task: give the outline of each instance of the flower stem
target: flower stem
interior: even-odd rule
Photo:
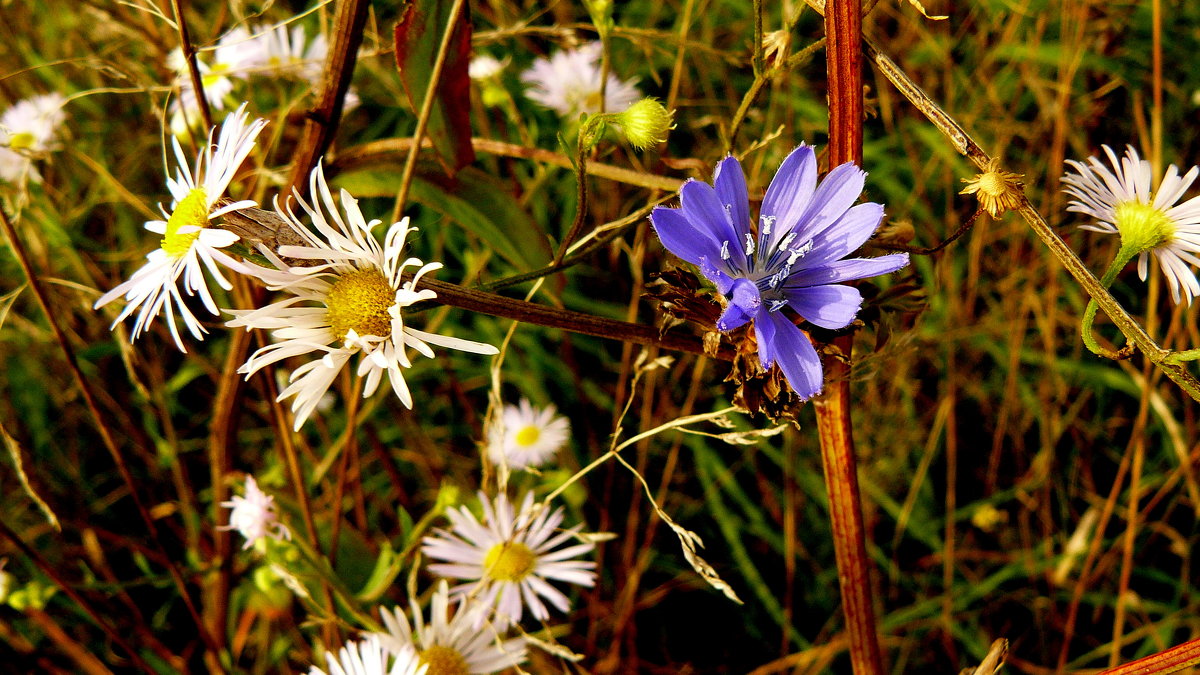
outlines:
[[[1081,336],[1085,345],[1092,352],[1103,357],[1115,360],[1122,360],[1132,356],[1134,343],[1130,342],[1117,351],[1108,349],[1100,345],[1094,336],[1093,325],[1099,306],[1096,299],[1092,297],[1086,307],[1081,324]],[[1110,287],[1117,275],[1138,252],[1132,248],[1122,245],[1100,281],[1101,286],[1106,289]]]
[[[851,664],[855,675],[883,675],[884,670],[871,591],[870,562],[867,553],[852,433],[849,385],[849,363],[853,342],[853,334],[838,337],[833,344],[846,356],[846,360],[829,359],[826,394],[814,403],[829,505],[840,591],[850,644]],[[829,0],[825,17],[830,129],[829,155],[831,167],[850,161],[862,164],[862,121],[863,117],[861,0]]]

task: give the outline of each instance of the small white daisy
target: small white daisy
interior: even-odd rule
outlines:
[[[577,118],[581,112],[591,114],[601,112],[601,73],[600,62],[603,48],[600,42],[592,42],[571,50],[559,51],[549,58],[539,58],[521,76],[521,80],[532,88],[528,92],[529,98],[569,119]],[[603,101],[604,112],[621,112],[642,97],[634,80],[623,81],[610,71]]]
[[[395,653],[409,646],[416,649],[420,662],[428,667],[427,675],[487,675],[518,665],[526,660],[526,643],[520,638],[502,640],[492,631],[478,629],[476,614],[487,609],[463,599],[451,619],[449,608],[449,591],[447,583],[442,579],[432,597],[430,622],[425,624],[423,611],[414,601],[411,606],[415,630],[404,612],[398,607],[380,612],[388,633],[379,635],[385,647]]]
[[[427,668],[419,662],[415,651],[410,647],[394,653],[384,648],[379,635],[370,635],[360,641],[346,643],[335,656],[332,652],[326,652],[325,665],[327,671],[312,665],[308,675],[426,675]]]
[[[278,539],[291,539],[290,530],[279,521],[274,505],[274,498],[264,493],[258,486],[253,476],[247,475],[242,496],[234,496],[228,501],[221,502],[221,506],[231,509],[228,525],[218,527],[219,530],[237,530],[246,540],[243,549],[249,549],[260,539],[269,536]]]
[[[94,306],[99,308],[124,295],[127,304],[113,326],[140,309],[131,338],[135,339],[150,327],[154,319],[165,308],[171,333],[180,350],[187,352],[176,324],[176,312],[196,340],[202,340],[206,331],[187,306],[177,284],[181,276],[186,294],[198,296],[211,314],[219,313],[203,276],[206,268],[221,287],[229,290],[232,286],[219,271],[216,262],[239,272],[245,272],[244,266],[220,250],[236,242],[239,236],[227,231],[207,226],[209,222],[229,212],[255,205],[254,201],[242,200],[214,209],[241,165],[254,147],[256,138],[266,123],[262,118],[250,123],[244,104],[224,120],[215,145],[210,138],[196,161],[194,172],[189,166],[178,140],[172,139],[178,167],[174,179],[167,173],[167,186],[174,199],[166,221],[147,221],[145,228],[161,236],[160,247],[147,255],[148,262],[128,280],[102,296]]]
[[[415,290],[422,276],[442,267],[441,263],[423,263],[419,258],[401,258],[406,235],[413,231],[406,218],[388,227],[382,246],[371,232],[380,220],[366,221],[356,201],[347,191],[341,190],[341,216],[318,163],[310,177],[310,193],[315,198],[312,206],[297,196],[320,236],[305,229],[290,207],[282,209],[276,198],[276,210],[309,245],[280,247],[278,252],[262,250],[276,269],[251,266],[250,272],[263,280],[271,290],[285,290],[293,296],[254,311],[230,310],[235,317],[227,326],[272,330],[277,342],[257,350],[239,370],[249,376],[265,366],[293,356],[315,352],[322,356],[296,369],[289,378],[290,385],[279,394],[279,401],[294,395],[295,428],[298,432],[344,365],[357,353],[362,353],[356,374],[366,377],[363,398],[373,395],[386,372],[395,394],[408,409],[414,404],[401,369],[411,366],[406,347],[433,358],[432,345],[481,354],[495,354],[499,350],[488,344],[424,332],[405,325],[401,310],[417,302],[437,298],[434,290]],[[292,267],[278,256],[314,261],[314,266]],[[401,282],[406,269],[418,267],[409,281]]]
[[[564,446],[570,431],[569,420],[556,414],[556,409],[552,404],[542,409],[535,409],[529,401],[523,398],[518,406],[506,405],[498,419],[490,428],[487,449],[489,458],[495,465],[506,464],[511,469],[520,469],[541,466]]]
[[[0,118],[0,180],[15,184],[21,183],[26,179],[40,182],[40,175],[32,164],[33,159],[59,148],[57,140],[57,130],[66,117],[62,107],[66,101],[61,94],[54,92],[20,101],[8,108]]]
[[[228,70],[231,75],[242,77],[259,74],[279,74],[298,77],[313,83],[320,77],[328,46],[324,35],[319,33],[309,42],[303,25],[294,25],[290,29],[285,25],[237,27],[219,39],[215,52],[217,64],[228,64]]]
[[[526,494],[519,513],[515,514],[506,496],[502,493],[493,502],[480,493],[484,515],[483,524],[464,506],[447,512],[453,526],[451,530],[435,529],[434,534],[423,538],[422,552],[429,558],[448,562],[429,565],[430,572],[444,577],[470,580],[451,589],[455,597],[476,597],[481,605],[496,608],[494,623],[501,628],[520,621],[525,605],[536,619],[547,620],[549,612],[539,596],[564,613],[569,610],[569,600],[563,593],[548,583],[549,579],[590,587],[595,581],[595,562],[572,559],[593,550],[593,543],[581,543],[561,548],[557,548],[574,538],[581,526],[557,532],[564,517],[563,509],[535,508],[532,492]],[[482,624],[482,618],[476,618],[476,625]]]
[[[501,72],[508,62],[507,58],[503,61],[498,60],[492,56],[487,54],[481,54],[472,58],[469,64],[468,70],[468,74],[471,79],[478,80],[486,80],[496,76]]]
[[[1141,280],[1147,279],[1149,253],[1155,256],[1167,279],[1175,302],[1179,303],[1182,297],[1187,303],[1200,294],[1200,283],[1188,265],[1200,266],[1200,259],[1195,254],[1200,251],[1200,196],[1175,205],[1200,174],[1200,167],[1193,167],[1181,177],[1176,166],[1171,164],[1156,192],[1152,188],[1152,169],[1149,161],[1141,159],[1133,147],[1128,145],[1125,156],[1119,159],[1106,144],[1104,149],[1112,166],[1112,170],[1095,157],[1089,157],[1086,164],[1071,159],[1066,162],[1076,172],[1064,174],[1065,192],[1077,198],[1069,203],[1068,210],[1086,214],[1096,219],[1095,224],[1083,225],[1082,229],[1120,235],[1122,252],[1130,257],[1139,253],[1138,270]]]
[[[171,102],[169,109],[170,118],[169,127],[174,136],[187,136],[190,128],[202,124],[203,118],[199,108],[198,98],[193,87],[189,69],[181,49],[177,48],[168,55],[168,65],[175,73],[175,84],[179,89],[179,94]],[[232,92],[234,85],[228,74],[233,65],[223,63],[209,64],[197,54],[197,66],[206,98],[211,110],[220,111],[225,109],[226,97]]]

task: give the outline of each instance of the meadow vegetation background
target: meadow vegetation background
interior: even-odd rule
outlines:
[[[242,380],[227,357],[245,337],[209,318],[210,336],[180,354],[162,324],[130,346],[127,327],[109,330],[116,311],[91,308],[157,244],[141,227],[164,201],[162,116],[175,80],[167,56],[180,42],[167,3],[3,1],[0,5],[0,108],[47,91],[67,96],[60,148],[36,160],[42,181],[0,185],[3,202],[155,523],[164,549],[153,546],[46,320],[9,248],[0,253],[0,418],[9,452],[0,464],[0,518],[4,522],[0,660],[22,672],[74,672],[95,661],[119,672],[133,667],[99,624],[113,626],[158,671],[205,670],[204,647],[163,558],[172,558],[226,653],[226,667],[239,672],[302,672],[355,630],[319,621],[234,533],[214,530],[229,517],[219,505],[252,473],[304,536],[262,373],[245,383],[232,418],[216,414],[220,390]],[[952,673],[981,662],[994,638],[1008,638],[1010,671],[1036,674],[1094,669],[1137,658],[1200,636],[1192,552],[1200,511],[1198,406],[1140,356],[1114,363],[1084,350],[1077,327],[1088,298],[1016,214],[980,215],[967,235],[895,274],[866,284],[852,380],[853,420],[883,649],[892,672]],[[615,536],[596,545],[597,586],[571,589],[572,611],[525,629],[583,656],[575,663],[533,647],[527,672],[772,673],[849,672],[826,494],[811,405],[790,421],[733,413],[733,429],[702,423],[635,442],[622,453],[673,519],[704,539],[703,556],[745,603],[735,604],[695,574],[630,469],[610,460],[574,483],[558,499],[572,523]],[[1078,230],[1060,187],[1065,161],[1132,144],[1164,166],[1200,163],[1200,4],[1162,0],[1162,102],[1153,99],[1152,1],[988,0],[925,3],[933,21],[906,2],[870,4],[863,31],[1009,171],[1022,173],[1030,201],[1098,276],[1113,256],[1118,239]],[[324,551],[337,531],[336,574],[353,590],[366,586],[384,549],[404,554],[370,605],[404,605],[434,579],[416,566],[415,544],[449,502],[469,503],[485,479],[481,452],[491,375],[486,357],[443,350],[404,371],[416,404],[407,410],[385,388],[357,409],[353,443],[345,432],[353,379],[335,382],[334,402],[293,437]],[[542,496],[606,451],[619,423],[621,440],[685,416],[726,408],[736,393],[720,360],[521,324],[503,352],[501,398],[554,405],[571,421],[571,438],[552,466],[513,482]],[[591,159],[649,176],[710,179],[745,94],[754,86],[752,2],[632,0],[615,4],[611,70],[676,111],[668,141],[639,153],[611,131]],[[568,166],[485,150],[453,180],[425,152],[402,211],[419,230],[407,242],[412,255],[446,264],[438,278],[470,287],[545,267],[575,216],[578,182]],[[885,79],[866,65],[865,199],[886,204],[884,240],[930,247],[959,229],[980,208],[960,182],[978,172]],[[562,154],[578,126],[528,99],[519,76],[534,59],[597,37],[589,13],[580,2],[469,2],[473,50],[505,63],[488,97],[476,81],[469,102],[472,136]],[[822,17],[799,1],[764,5],[768,65],[781,64],[748,108],[732,144],[758,197],[785,155],[801,142],[825,146],[828,123]],[[411,137],[417,122],[397,72],[392,40],[400,3],[373,2],[351,84],[360,103],[346,111],[323,163],[330,183],[354,193],[364,211],[389,223],[407,152],[363,150],[367,143]],[[657,274],[685,265],[664,250],[644,214],[568,269],[546,277],[533,302],[648,325],[662,324]],[[239,194],[268,204],[285,183],[313,93],[306,83],[266,76],[238,89],[252,114],[270,121],[244,171]],[[1129,269],[1113,285],[1114,296],[1166,347],[1200,347],[1196,309],[1173,304],[1155,273],[1144,283]],[[303,2],[190,2],[184,15],[196,46],[210,46],[235,24],[284,22],[311,8]],[[585,232],[675,198],[670,190],[593,176]],[[436,304],[413,316],[420,327],[500,345],[511,321]],[[313,34],[332,25],[333,3],[296,20]],[[782,433],[738,444],[717,435],[779,425]],[[674,362],[635,377],[642,351]],[[497,292],[522,299],[533,285],[526,281]],[[59,581],[97,608],[91,617]],[[1101,333],[1120,344],[1118,333],[1102,319]]]

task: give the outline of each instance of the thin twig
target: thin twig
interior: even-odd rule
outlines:
[[[58,314],[53,312],[40,280],[35,273],[24,246],[18,238],[16,230],[4,209],[0,207],[0,225],[39,305],[45,315],[75,381],[80,391],[102,441],[113,460],[128,490],[157,550],[163,555],[165,564],[190,615],[197,626],[198,632],[207,649],[218,655],[219,650],[194,603],[181,572],[173,560],[167,554],[154,521],[137,488],[137,484],[106,423],[97,403],[91,386],[80,368],[74,351],[57,318]]]
[[[206,130],[213,128],[213,120],[209,103],[204,90],[202,78],[199,71],[198,63],[195,49],[191,41],[182,5],[182,0],[171,0],[177,29],[179,34],[181,49],[186,63],[199,110]]]
[[[429,79],[413,136],[414,140],[409,150],[392,214],[391,222],[399,221],[404,209],[415,170],[417,155],[436,99],[437,89],[459,16],[464,6],[464,0],[456,0],[451,8]]]
[[[52,581],[86,613],[107,636],[127,653],[131,661],[143,672],[154,672],[150,667],[125,639],[119,630],[107,623],[92,605],[69,584],[58,572],[58,568],[47,561],[4,522],[0,519],[0,534],[7,539],[29,559],[44,574]]]
[[[306,193],[309,174],[327,149],[340,122],[346,93],[353,73],[369,7],[369,0],[345,0],[339,4],[334,20],[333,35],[325,64],[324,87],[314,108],[308,112],[308,118],[300,141],[296,149],[289,183],[292,190],[285,190],[285,195],[295,191],[302,194]]]
[[[413,145],[413,138],[393,138],[370,142],[339,151],[332,165],[341,171],[388,161],[397,155],[410,153]],[[471,140],[474,151],[500,156],[527,159],[564,168],[572,168],[571,160],[565,155],[544,149],[534,148],[474,136]],[[679,179],[643,173],[621,167],[589,161],[585,171],[590,175],[636,186],[673,192],[678,190],[683,181]],[[428,139],[422,139],[422,150],[433,148],[432,142]]]

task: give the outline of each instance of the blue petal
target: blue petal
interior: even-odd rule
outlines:
[[[746,269],[746,260],[743,245],[744,236],[735,229],[733,222],[714,189],[706,183],[689,179],[680,190],[682,212],[697,229],[702,229],[713,238],[718,247],[718,253],[722,247],[726,247],[729,258],[725,259],[719,254],[712,260],[713,264],[730,272]]]
[[[782,232],[791,230],[808,208],[817,184],[817,161],[812,147],[802,144],[791,152],[781,165],[768,188],[764,197],[760,212],[762,216],[769,220],[775,218],[769,234],[764,236],[761,231],[759,236],[760,248],[765,252],[773,249],[775,244],[782,236]]]
[[[909,262],[908,253],[899,253],[873,258],[860,258],[839,260],[813,268],[800,270],[792,274],[783,286],[784,290],[829,284],[872,277],[893,272],[906,266]]]
[[[730,156],[718,163],[714,175],[714,187],[718,197],[723,205],[728,205],[736,240],[740,243],[745,242],[745,237],[750,231],[749,197],[742,168],[736,158]],[[741,270],[747,267],[742,245],[735,250],[731,246],[734,264]]]
[[[840,259],[859,248],[877,229],[884,214],[883,205],[869,202],[853,206],[834,225],[823,230],[812,239],[813,250],[801,260],[801,265],[805,268],[817,267],[831,261]]]
[[[707,256],[701,256],[698,265],[703,275],[714,283],[719,293],[723,295],[727,295],[735,282],[735,280],[716,267],[712,265]]]
[[[706,231],[700,229],[683,214],[679,208],[656,207],[651,214],[652,225],[666,248],[683,260],[699,266],[702,256],[720,260],[720,243]]]
[[[743,325],[760,314],[762,303],[760,292],[754,283],[746,279],[739,278],[734,280],[728,306],[717,322],[717,329],[726,332],[737,328]]]
[[[817,188],[808,209],[795,227],[798,241],[811,239],[837,222],[861,195],[865,182],[866,173],[853,163],[848,162],[835,168],[828,173]]]
[[[755,324],[760,360],[764,368],[769,368],[772,363],[778,363],[792,389],[802,398],[806,400],[819,393],[824,385],[820,359],[814,347],[802,331],[780,312],[761,313]]]
[[[785,294],[791,307],[808,321],[820,327],[833,330],[843,328],[854,320],[861,306],[862,297],[858,289],[848,286],[835,284],[793,289],[785,289]]]

